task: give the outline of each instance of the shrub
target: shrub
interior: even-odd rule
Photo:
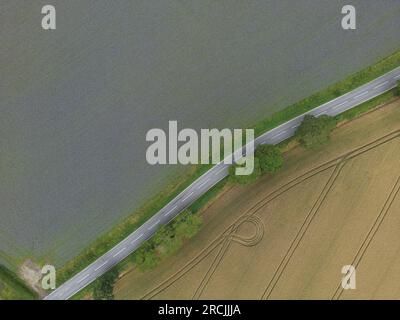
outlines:
[[[309,149],[315,149],[326,143],[329,139],[331,132],[336,125],[336,120],[332,117],[325,115],[318,117],[318,118],[311,115],[306,115],[302,123],[299,127],[296,132],[296,136],[301,145]]]
[[[119,273],[117,269],[113,268],[107,272],[98,279],[96,281],[94,284],[93,291],[93,298],[96,300],[111,300],[114,298],[113,291],[114,285],[118,277]]]
[[[201,227],[202,223],[201,216],[191,213],[188,209],[176,217],[171,223],[160,228],[152,238],[144,243],[134,254],[133,258],[135,263],[139,270],[143,272],[147,270],[150,270],[156,267],[162,259],[169,256],[178,250],[186,239],[193,237]]]
[[[229,171],[229,175],[231,180],[242,185],[244,185],[252,182],[256,180],[262,173],[259,159],[256,157],[254,157],[254,169],[252,174],[248,175],[236,175],[236,168],[239,167],[243,167],[244,165],[237,164],[230,166]]]
[[[261,169],[264,174],[266,172],[271,173],[276,172],[282,168],[283,164],[283,157],[280,148],[276,146],[272,145],[259,145],[256,150],[255,155],[259,160]]]

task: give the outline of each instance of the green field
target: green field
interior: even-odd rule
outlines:
[[[0,265],[0,300],[14,300],[18,299],[29,300],[36,299],[37,295],[31,290],[21,281],[17,275],[3,266]]]
[[[63,282],[81,270],[99,257],[137,228],[146,220],[154,214],[206,171],[210,168],[210,165],[200,165],[198,166],[193,166],[191,174],[185,179],[168,188],[163,192],[150,199],[142,208],[135,212],[116,227],[106,234],[102,236],[75,258],[65,265],[59,272],[59,283]],[[331,86],[324,90],[313,95],[278,112],[262,121],[254,127],[258,135],[275,127],[324,103],[341,95],[374,79],[399,66],[400,66],[400,51],[399,51],[369,67]],[[348,111],[346,117],[351,118],[393,97],[393,93],[391,92],[379,97],[373,99],[372,102],[367,102],[356,109],[359,111]],[[203,199],[208,197],[206,194]]]

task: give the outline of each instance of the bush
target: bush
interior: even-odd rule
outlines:
[[[114,268],[107,272],[98,279],[96,281],[94,284],[93,289],[93,298],[96,300],[111,300],[114,298],[113,291],[114,285],[118,277],[119,274],[118,269]]]
[[[308,149],[315,149],[324,144],[329,140],[330,134],[333,129],[336,125],[336,121],[335,118],[325,115],[318,117],[318,118],[311,115],[306,115],[302,123],[297,130],[295,134],[299,142],[303,146]]]
[[[397,96],[400,96],[400,81],[397,81],[397,86],[395,90]]]
[[[256,157],[254,157],[254,169],[252,174],[248,175],[236,175],[236,168],[240,167],[244,167],[244,165],[237,164],[230,166],[229,171],[229,175],[231,180],[242,185],[244,185],[252,182],[256,180],[262,173],[259,159]]]
[[[272,173],[276,172],[282,168],[283,164],[283,157],[280,148],[276,146],[272,145],[259,145],[256,150],[255,155],[259,160],[261,169],[263,173]]]
[[[180,248],[185,240],[194,236],[202,226],[202,220],[200,216],[196,214],[192,214],[188,209],[176,217],[174,221],[167,225],[161,227],[153,237],[142,245],[134,254],[134,262],[141,272],[155,268],[162,259],[169,256]]]

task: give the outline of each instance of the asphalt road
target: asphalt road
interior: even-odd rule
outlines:
[[[50,294],[43,299],[48,300],[64,300],[69,298],[81,290],[137,249],[144,242],[152,236],[162,225],[166,224],[217,183],[228,175],[228,169],[229,165],[225,164],[221,161],[195,181],[162,209],[135,231],[114,247],[83,270],[67,281],[56,289]],[[346,94],[324,104],[306,113],[318,116],[325,114],[332,116],[342,113],[395,87],[397,80],[400,80],[400,67]],[[276,144],[292,136],[295,132],[296,128],[300,125],[305,114],[303,114],[263,134],[255,139],[255,147],[259,144]],[[236,152],[242,152],[241,149]]]

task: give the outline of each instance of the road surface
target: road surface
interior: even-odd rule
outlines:
[[[114,247],[83,270],[67,281],[43,299],[48,300],[64,300],[69,298],[81,290],[137,249],[159,229],[162,225],[166,224],[211,188],[217,183],[228,175],[228,169],[229,165],[225,164],[221,161],[195,181],[162,209],[135,231]],[[255,139],[255,147],[259,144],[276,144],[294,135],[296,128],[300,125],[305,114],[310,114],[316,116],[320,116],[324,114],[334,116],[352,108],[381,94],[395,87],[400,77],[400,67],[346,94],[324,104],[277,127],[263,134]]]

